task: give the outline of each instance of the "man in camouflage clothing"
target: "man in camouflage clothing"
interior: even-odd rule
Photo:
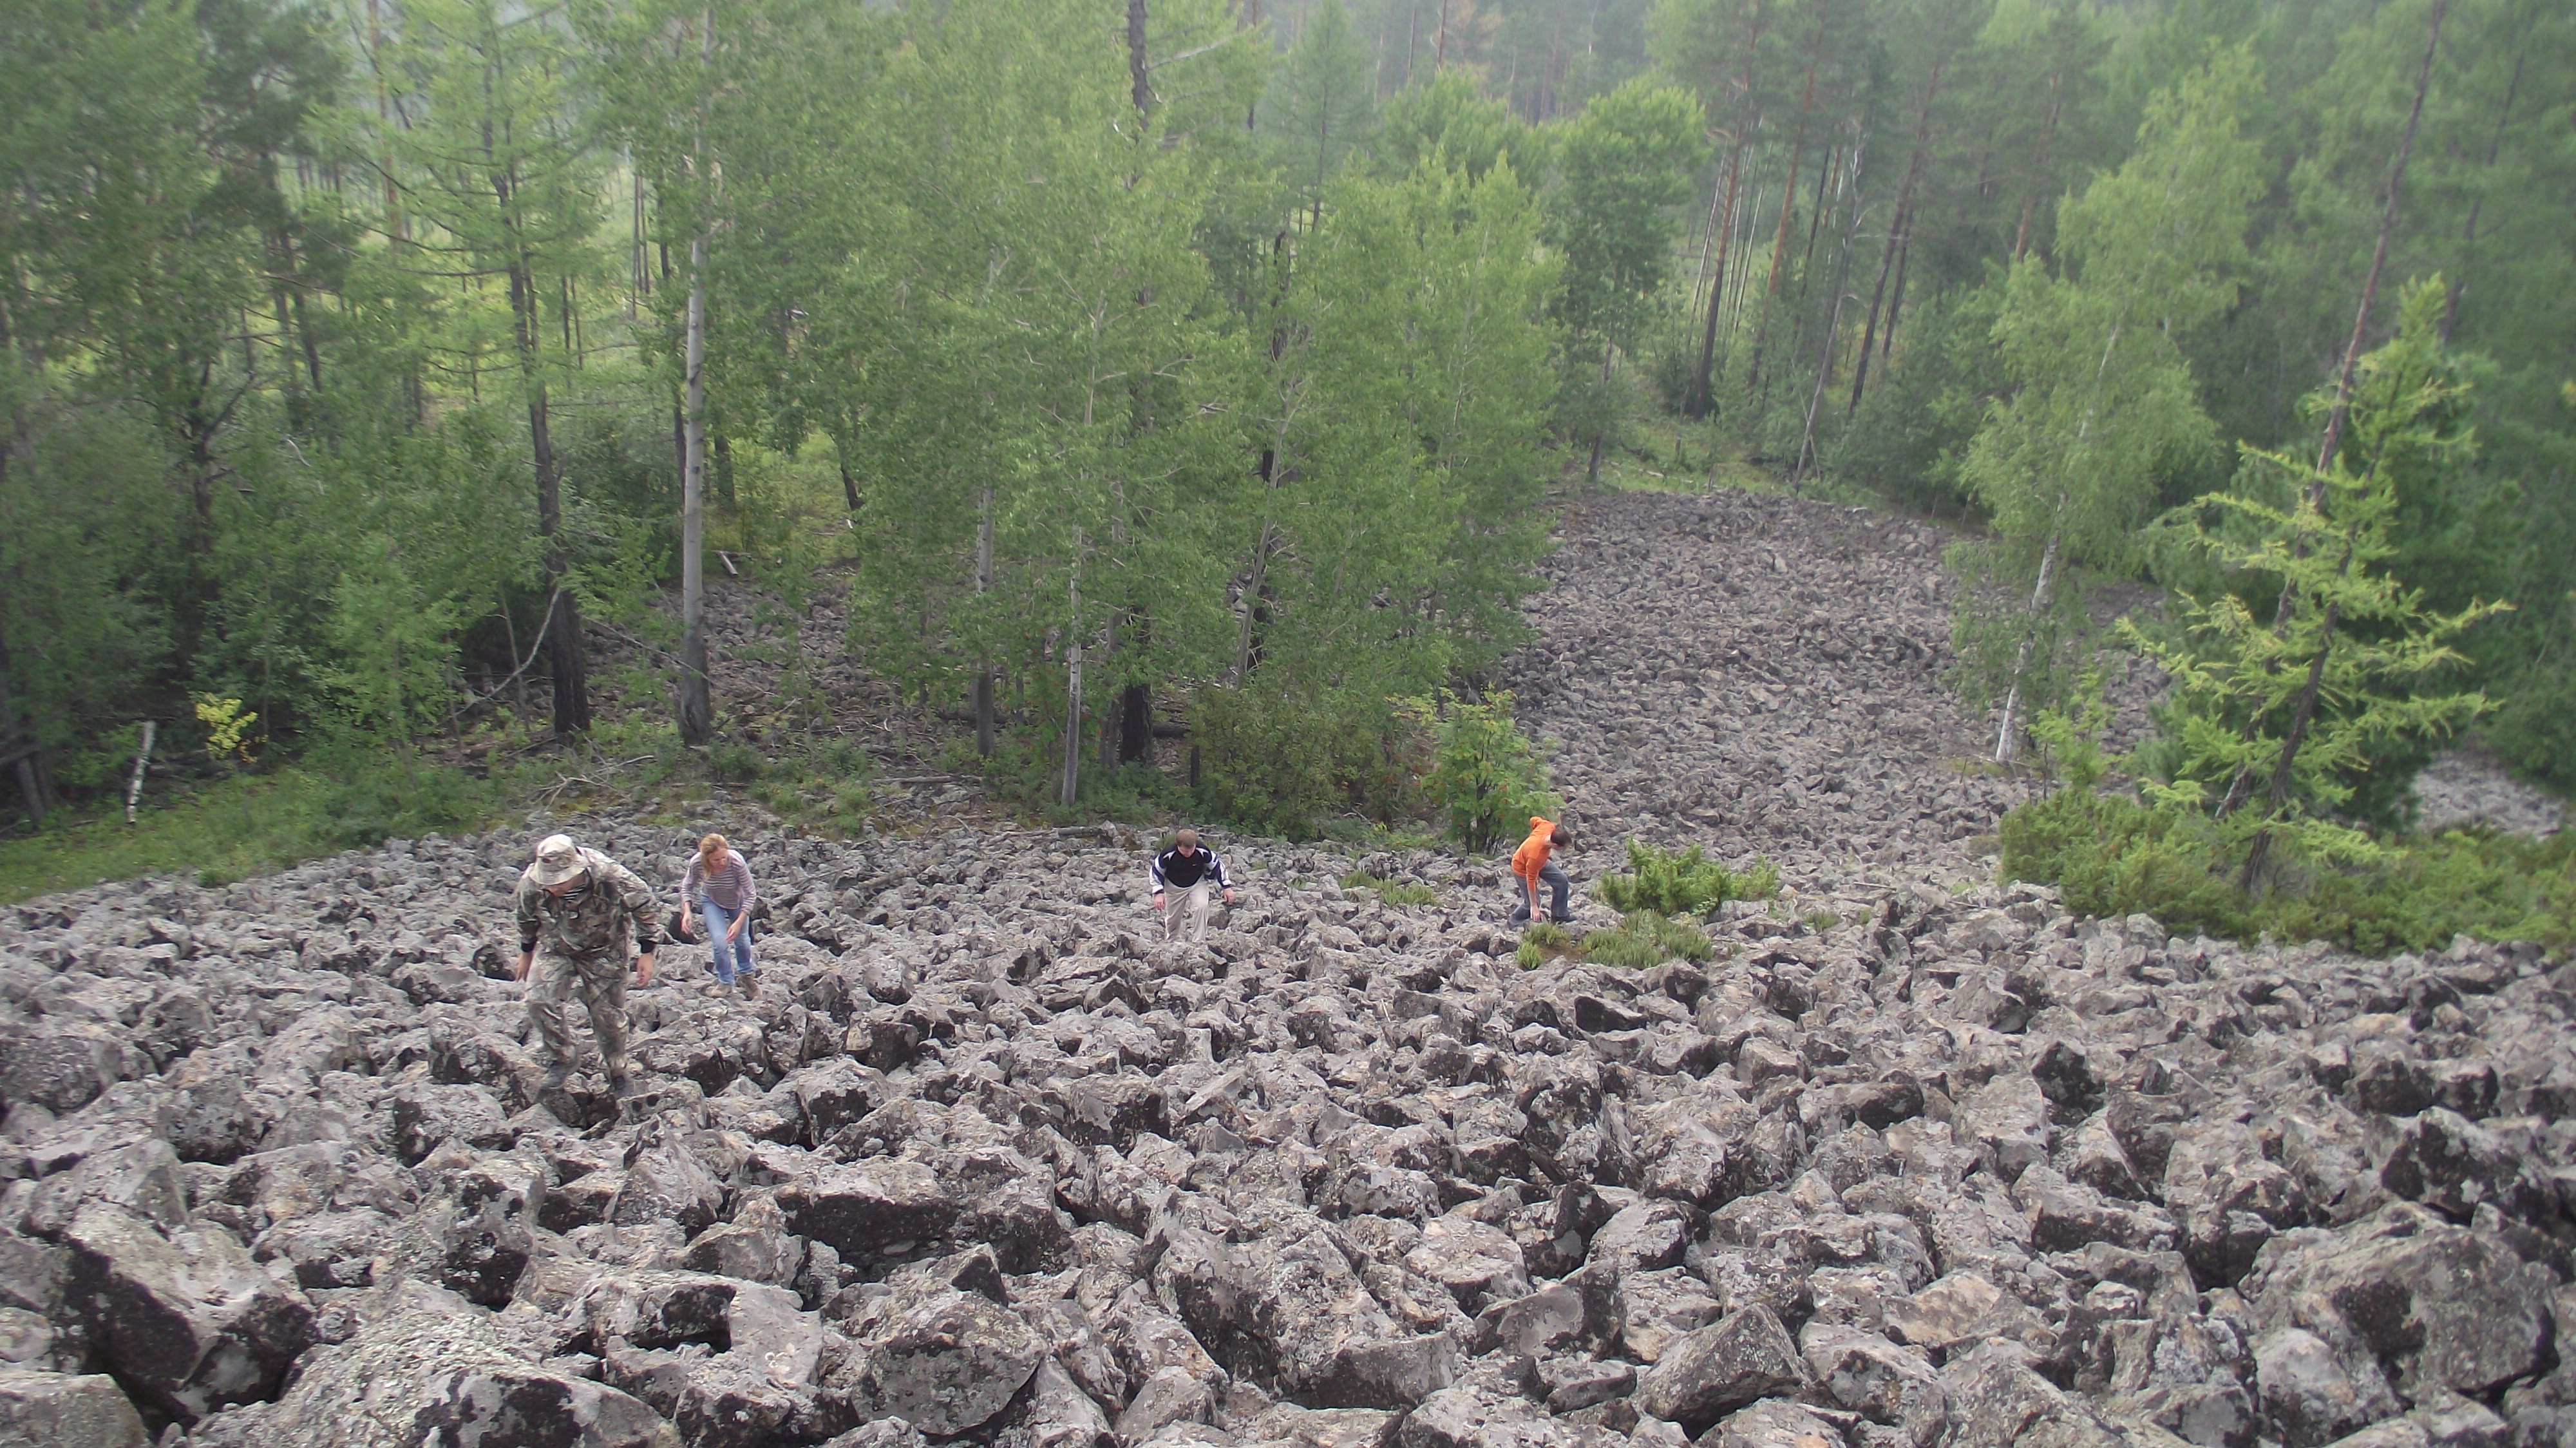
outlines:
[[[622,1097],[633,1089],[626,1061],[625,993],[631,940],[638,986],[650,985],[657,943],[656,894],[642,879],[602,853],[578,847],[570,837],[560,834],[545,837],[515,890],[515,911],[521,947],[514,978],[528,981],[533,962],[538,970],[526,1007],[550,1058],[545,1089],[561,1089],[571,1077],[576,1048],[563,1019],[567,997],[578,996],[587,1007],[611,1089]]]

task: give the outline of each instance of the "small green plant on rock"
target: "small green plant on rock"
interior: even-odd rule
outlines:
[[[1533,920],[1525,928],[1514,958],[1517,965],[1524,970],[1534,969],[1551,959],[1563,956],[1580,956],[1580,948],[1567,930],[1548,921]]]
[[[1768,860],[1757,860],[1752,868],[1739,874],[1722,863],[1706,858],[1702,847],[1695,844],[1677,854],[1632,840],[1625,846],[1631,873],[1604,875],[1597,890],[1602,901],[1625,915],[1647,910],[1663,916],[1702,914],[1731,899],[1771,899],[1778,893],[1778,871]]]

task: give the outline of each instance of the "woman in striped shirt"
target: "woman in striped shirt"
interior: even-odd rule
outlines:
[[[731,849],[723,835],[710,833],[703,838],[683,877],[680,910],[682,931],[691,931],[690,912],[692,900],[704,914],[713,970],[721,987],[737,985],[746,999],[757,996],[748,915],[758,896],[745,857]]]

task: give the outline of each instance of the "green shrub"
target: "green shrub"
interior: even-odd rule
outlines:
[[[2460,933],[2491,940],[2536,940],[2557,949],[2576,942],[2576,836],[2565,833],[2543,842],[2467,830],[2384,843],[2374,860],[2347,867],[2310,859],[2282,872],[2274,889],[2251,899],[2234,884],[2241,863],[2222,848],[2215,828],[2198,813],[2144,804],[2130,796],[2066,789],[2008,812],[2001,827],[2003,877],[2056,884],[2068,909],[2096,917],[2149,913],[2172,930],[2251,940],[2267,931],[2279,939],[2326,939],[2367,954],[2439,949]]]
[[[1534,942],[1524,939],[1515,950],[1514,959],[1517,966],[1524,970],[1536,969],[1549,958],[1549,954]]]
[[[728,740],[719,742],[710,747],[707,758],[709,773],[721,783],[748,784],[762,779],[769,771],[769,761],[760,752],[741,742]]]
[[[1316,695],[1282,687],[1257,678],[1241,688],[1205,688],[1194,695],[1190,707],[1191,736],[1202,750],[1201,804],[1206,813],[1251,831],[1294,840],[1313,839],[1321,819],[1340,812],[1347,798],[1341,784],[1354,751],[1348,729],[1352,700],[1330,694]]]
[[[1554,816],[1563,803],[1550,789],[1544,756],[1514,722],[1509,692],[1495,692],[1479,703],[1465,702],[1444,690],[1437,703],[1415,700],[1409,708],[1430,727],[1436,742],[1423,791],[1433,806],[1447,814],[1450,836],[1471,853],[1484,853],[1523,828],[1533,815]]]
[[[159,783],[147,788],[136,824],[126,825],[119,799],[102,800],[93,813],[57,811],[42,829],[0,841],[0,902],[151,874],[186,873],[210,889],[319,855],[373,846],[387,839],[476,832],[500,816],[523,781],[481,779],[399,748],[365,749],[348,747],[318,752],[301,763],[234,775],[181,791]]]
[[[1703,928],[1686,919],[1664,919],[1658,931],[1658,937],[1665,951],[1675,958],[1696,963],[1704,962],[1714,957],[1715,951],[1714,943]]]
[[[1339,883],[1345,890],[1374,892],[1384,904],[1391,906],[1428,906],[1438,903],[1438,893],[1430,886],[1416,882],[1399,882],[1382,879],[1364,872],[1354,872],[1342,877]]]
[[[1625,847],[1631,873],[1604,875],[1597,890],[1602,900],[1625,915],[1648,910],[1664,916],[1702,914],[1731,899],[1770,899],[1778,893],[1778,869],[1766,860],[1758,860],[1753,868],[1738,875],[1720,862],[1707,859],[1696,843],[1677,855],[1631,840]]]

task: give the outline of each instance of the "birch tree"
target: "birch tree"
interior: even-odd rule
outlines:
[[[1972,704],[2002,701],[1994,758],[2013,759],[2028,709],[2059,699],[2085,629],[2085,581],[2126,559],[2154,501],[2158,473],[2214,442],[2176,338],[2221,312],[2234,297],[2248,204],[2261,186],[2256,145],[2238,134],[2237,110],[2257,79],[2243,52],[2222,52],[2149,104],[2132,157],[2060,210],[2058,265],[2028,257],[2011,271],[1992,339],[2015,386],[1992,404],[1961,469],[1964,486],[1994,519],[1989,540],[1953,550],[1962,581],[1955,635],[1960,658],[1951,681]]]

